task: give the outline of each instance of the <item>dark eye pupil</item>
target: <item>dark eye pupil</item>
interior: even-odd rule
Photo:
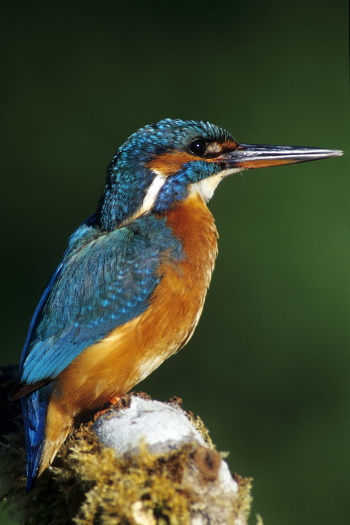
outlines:
[[[202,139],[194,139],[189,145],[189,149],[191,152],[192,153],[198,156],[202,156],[205,154],[207,145],[206,146],[206,142]]]

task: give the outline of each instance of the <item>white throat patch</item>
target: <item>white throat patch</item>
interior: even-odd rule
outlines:
[[[202,197],[205,202],[208,202],[212,197],[218,185],[222,179],[228,176],[245,170],[241,168],[234,168],[232,169],[227,169],[199,181],[195,183],[190,186],[190,192],[198,194]]]

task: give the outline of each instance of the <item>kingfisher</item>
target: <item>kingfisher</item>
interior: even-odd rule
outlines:
[[[207,204],[219,183],[229,176],[247,169],[283,165],[341,155],[342,151],[300,147],[239,144],[225,129],[208,122],[168,118],[139,129],[117,151],[108,167],[106,185],[96,211],[72,234],[62,260],[48,283],[32,318],[20,362],[19,379],[12,393],[11,400],[21,398],[25,429],[27,464],[27,492],[39,475],[50,465],[70,431],[86,416],[114,403],[189,341],[200,318],[218,250],[215,222]]]

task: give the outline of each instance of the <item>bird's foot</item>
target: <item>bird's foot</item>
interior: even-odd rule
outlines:
[[[113,395],[115,396],[113,396],[109,399],[109,403],[113,406],[118,405],[121,399],[121,396]]]
[[[103,408],[99,411],[94,414],[93,420],[95,421],[101,416],[110,410],[111,407],[114,406],[118,405],[121,399],[121,397],[116,395],[113,395],[108,401],[105,406],[105,408]]]

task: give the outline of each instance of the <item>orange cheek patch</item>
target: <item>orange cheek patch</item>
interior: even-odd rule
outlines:
[[[171,153],[165,153],[157,157],[150,162],[147,167],[161,174],[166,177],[173,175],[178,172],[182,165],[192,161],[203,160],[203,158],[192,155],[185,152],[176,152]]]

